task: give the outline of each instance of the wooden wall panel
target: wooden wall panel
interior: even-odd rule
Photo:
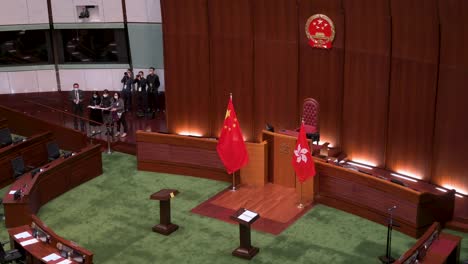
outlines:
[[[207,0],[162,0],[161,3],[163,19],[165,76],[166,84],[166,97],[167,105],[166,110],[168,117],[168,130],[172,133],[179,133],[183,132],[205,136],[211,136],[210,103],[210,82],[209,49],[208,5]]]
[[[299,120],[297,102],[298,68],[298,43],[297,10],[296,1],[288,0],[252,0],[253,5],[254,29],[254,82],[255,90],[254,94],[255,102],[254,111],[255,114],[254,121],[256,140],[259,141],[261,137],[261,132],[267,122],[271,124],[276,128],[294,128],[299,126]]]
[[[300,0],[298,9],[299,45],[299,88],[298,97],[299,115],[302,115],[302,103],[305,98],[311,97],[317,99],[320,105],[320,131],[321,141],[329,142],[333,145],[340,145],[340,138],[342,115],[343,80],[344,60],[344,13],[341,4],[342,0]],[[333,49],[329,50],[317,49],[311,47],[305,32],[305,25],[309,17],[317,13],[324,14],[331,18],[335,25],[336,31],[335,39],[333,43]]]
[[[393,25],[392,36],[392,57],[391,80],[388,126],[388,133],[386,165],[388,169],[419,178],[429,180],[430,176],[435,104],[437,85],[438,57],[439,49],[439,33],[437,4],[436,0],[393,0],[391,4]]]
[[[434,134],[433,169],[432,180],[435,184],[457,187],[457,190],[468,194],[468,187],[467,162],[464,154],[468,148],[468,122],[466,122],[466,99],[468,96],[468,50],[466,49],[468,42],[468,2],[461,0],[439,0],[439,5],[441,29],[440,64],[437,100],[435,133]]]
[[[262,129],[267,121],[277,129],[298,127],[302,102],[305,97],[317,98],[321,105],[321,139],[341,147],[351,160],[364,161],[384,168],[419,177],[444,185],[452,185],[468,193],[468,182],[464,173],[463,151],[468,145],[465,135],[468,131],[462,115],[468,77],[468,25],[467,21],[468,3],[463,0],[243,0],[236,1],[219,0],[162,0],[164,27],[166,90],[168,128],[173,134],[184,131],[209,136],[218,136],[229,93],[233,91],[235,104],[246,140],[259,142]],[[332,18],[336,27],[336,37],[333,49],[327,51],[309,48],[304,32],[306,19],[315,13],[323,13]]]
[[[236,1],[226,0],[209,0],[210,48],[210,59],[211,81],[213,104],[211,108],[213,113],[213,136],[218,138],[225,117],[225,113],[229,97],[229,93],[233,92],[233,100],[237,115],[240,121],[240,125],[245,138],[249,141],[253,141],[255,137],[253,133],[253,97],[254,93],[253,84],[253,24],[251,14],[251,7],[250,0],[240,0]]]
[[[390,31],[391,27],[389,15],[389,6],[387,0],[372,1],[364,0],[346,0],[344,4],[346,15],[346,30],[344,82],[342,141],[344,150],[352,160],[359,161],[381,167],[385,166],[385,146],[386,136],[388,93],[391,40]]]

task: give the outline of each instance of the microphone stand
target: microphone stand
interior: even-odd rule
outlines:
[[[387,227],[387,236],[386,251],[386,255],[382,256],[379,257],[379,260],[384,264],[390,264],[394,262],[395,262],[395,260],[391,255],[391,243],[393,226],[398,227],[399,227],[399,225],[395,223],[393,223],[393,210],[397,208],[397,206],[394,206],[388,209],[389,213],[389,217]]]

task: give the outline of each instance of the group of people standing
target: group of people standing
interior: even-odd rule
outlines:
[[[98,91],[94,91],[91,98],[88,106],[90,109],[89,124],[92,130],[91,133],[95,134],[97,129],[98,134],[100,131],[99,127],[103,122],[106,127],[106,135],[111,135],[115,136],[126,137],[128,129],[125,116],[124,102],[119,92],[115,92],[112,99],[109,92],[106,88],[101,97]],[[74,117],[74,128],[78,131],[78,117],[83,115],[83,104],[84,96],[83,91],[79,89],[79,84],[75,82],[73,89],[70,93],[69,98],[72,102],[72,109]],[[85,124],[82,118],[80,121],[81,132],[85,132]],[[117,133],[114,135],[114,126],[117,126]],[[123,133],[120,135],[120,128],[123,127]]]
[[[160,85],[159,77],[155,74],[155,69],[151,67],[148,74],[145,79],[144,71],[140,71],[134,78],[133,73],[130,69],[126,71],[121,81],[122,85],[122,92],[114,92],[112,97],[106,88],[101,96],[98,91],[94,91],[88,105],[90,109],[89,124],[93,134],[100,133],[100,124],[105,124],[106,128],[106,135],[125,137],[127,136],[128,128],[124,113],[132,111],[132,94],[136,93],[137,97],[137,109],[138,113],[150,113],[154,111],[158,111],[158,89]],[[72,90],[69,95],[69,99],[72,103],[72,109],[74,116],[74,128],[78,131],[78,116],[83,116],[83,102],[84,96],[83,91],[79,89],[79,84],[75,83]],[[85,125],[83,119],[80,119],[81,132],[85,132]],[[114,135],[114,127],[116,127],[116,132]],[[123,132],[119,133],[122,126]]]
[[[137,75],[134,76],[133,72],[130,69],[125,72],[121,82],[123,85],[122,92],[124,100],[126,111],[132,111],[132,94],[136,93],[137,99],[137,113],[142,114],[148,113],[155,112],[159,110],[158,100],[158,96],[160,84],[159,77],[155,72],[155,68],[151,67],[149,69],[149,73],[146,77],[146,79],[143,71],[139,71]]]

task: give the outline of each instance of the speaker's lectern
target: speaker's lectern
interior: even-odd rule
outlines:
[[[244,208],[240,208],[235,214],[231,216],[231,219],[239,223],[240,237],[240,246],[232,252],[232,255],[235,256],[246,259],[251,259],[259,252],[259,248],[253,247],[251,244],[251,230],[250,226],[260,217],[259,214],[248,210]]]
[[[160,223],[152,227],[153,231],[167,236],[178,229],[177,225],[171,223],[170,199],[176,196],[179,192],[174,189],[163,189],[151,195],[150,198],[152,200],[160,200]]]

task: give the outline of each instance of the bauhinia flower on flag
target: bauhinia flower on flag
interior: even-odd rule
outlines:
[[[316,174],[314,161],[312,157],[308,142],[307,141],[304,127],[304,123],[302,123],[301,126],[297,141],[297,144],[293,154],[292,161],[293,166],[299,181],[302,183],[308,179],[313,177]]]
[[[224,165],[228,173],[230,174],[238,170],[244,166],[248,163],[248,156],[246,148],[242,134],[232,101],[232,95],[229,100],[222,130],[218,142],[217,146],[217,150],[218,154]]]

